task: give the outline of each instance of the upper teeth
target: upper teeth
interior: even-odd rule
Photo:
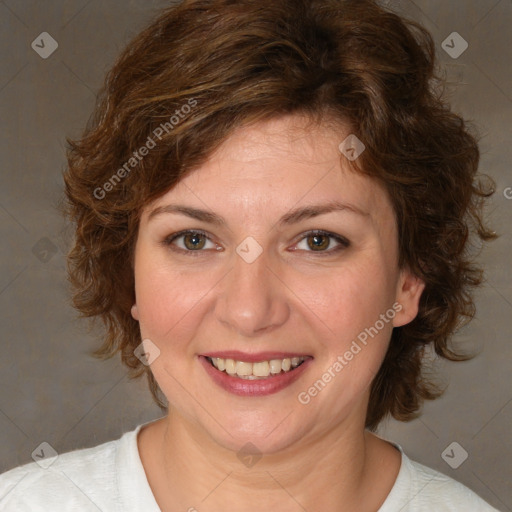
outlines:
[[[250,379],[264,378],[272,374],[278,374],[282,371],[287,372],[296,367],[304,361],[306,357],[292,357],[294,358],[276,359],[252,363],[230,359],[216,358],[210,358],[214,366],[221,371],[224,371],[230,375],[235,375],[241,378]]]

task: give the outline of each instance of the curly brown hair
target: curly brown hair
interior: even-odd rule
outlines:
[[[68,140],[68,167],[65,172],[66,214],[76,225],[76,239],[68,257],[69,278],[74,288],[74,304],[83,316],[101,318],[107,334],[95,356],[110,357],[119,352],[132,378],[146,373],[153,397],[163,409],[167,406],[151,371],[133,353],[141,341],[139,326],[129,312],[135,301],[133,256],[141,210],[202,164],[234,130],[249,122],[295,113],[306,114],[315,123],[329,118],[343,121],[367,148],[352,164],[354,169],[382,182],[389,193],[398,223],[400,268],[407,267],[426,283],[416,319],[393,330],[388,352],[372,384],[366,426],[373,431],[386,414],[403,421],[414,418],[424,399],[434,399],[443,392],[424,373],[425,349],[433,349],[437,355],[450,360],[468,359],[471,355],[457,352],[450,343],[454,331],[476,314],[472,291],[484,278],[470,251],[472,240],[487,241],[497,236],[482,222],[485,200],[493,193],[494,182],[477,177],[479,154],[477,139],[463,119],[448,107],[437,65],[433,37],[419,23],[405,19],[370,0],[188,0],[167,9],[128,45],[108,74],[91,121],[79,141]]]

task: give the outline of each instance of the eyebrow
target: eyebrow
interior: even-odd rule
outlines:
[[[332,201],[322,204],[310,205],[293,209],[281,217],[278,222],[279,226],[291,225],[306,219],[333,212],[345,212],[369,218],[370,214],[355,206],[350,204],[337,201]],[[197,220],[219,226],[225,226],[226,222],[224,218],[214,213],[205,210],[182,205],[176,205],[171,204],[155,208],[149,214],[148,221],[161,214],[181,214]]]

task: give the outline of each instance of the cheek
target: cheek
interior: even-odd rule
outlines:
[[[329,392],[323,395],[333,408],[343,407],[347,400],[356,399],[367,389],[380,367],[388,347],[392,329],[392,321],[395,314],[393,307],[394,299],[393,276],[391,272],[386,273],[384,263],[377,256],[366,260],[362,259],[355,265],[344,271],[339,269],[328,277],[317,280],[315,287],[303,288],[303,293],[308,293],[308,305],[314,314],[309,316],[316,327],[317,341],[323,345],[323,353],[320,366],[323,373],[319,378],[324,382],[333,382]]]
[[[362,257],[358,263],[344,269],[338,269],[318,276],[314,280],[307,282],[297,279],[294,288],[299,296],[305,298],[304,302],[316,317],[317,321],[322,321],[330,333],[336,335],[337,339],[349,341],[364,329],[373,325],[392,305],[394,301],[394,295],[393,276],[383,271],[385,263],[376,258],[369,258],[365,262]]]
[[[380,368],[388,347],[393,327],[392,322],[396,311],[393,307],[394,297],[390,290],[389,281],[381,272],[371,271],[368,267],[362,272],[339,273],[330,279],[330,286],[323,293],[317,292],[311,303],[316,308],[311,318],[315,317],[316,334],[323,334],[328,330],[329,334],[318,336],[317,341],[323,345],[323,349],[320,353],[318,370],[303,391],[310,397],[321,396],[316,403],[316,407],[322,407],[342,415],[357,403],[360,403]]]
[[[167,336],[176,340],[175,331],[181,331],[188,320],[191,321],[205,293],[206,284],[204,278],[186,276],[170,270],[167,265],[147,259],[141,260],[141,264],[135,268],[136,295],[142,335],[157,340],[164,341]]]
[[[210,286],[206,286],[204,278],[185,276],[169,270],[168,266],[152,264],[148,260],[136,270],[136,288],[137,304],[140,318],[139,322],[142,339],[149,339],[159,348],[159,357],[151,364],[151,370],[164,394],[172,404],[186,411],[187,407],[182,385],[194,372],[194,346],[191,342],[197,333],[197,327],[200,322],[200,316],[205,314],[204,308],[208,306],[204,296]],[[186,388],[191,389],[189,383]]]

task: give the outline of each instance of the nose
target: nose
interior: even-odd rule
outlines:
[[[259,336],[263,333],[268,333],[278,328],[286,322],[289,316],[289,304],[287,298],[288,289],[279,273],[277,261],[273,263],[264,249],[254,260],[242,252],[233,254],[233,266],[222,281],[218,294],[215,310],[216,317],[222,324],[240,336],[251,338]]]

